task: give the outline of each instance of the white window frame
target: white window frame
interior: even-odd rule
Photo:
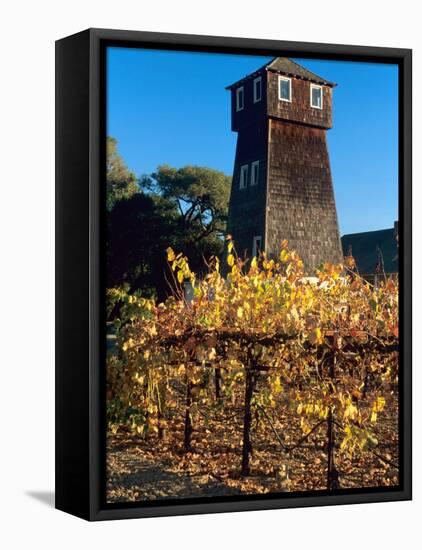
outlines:
[[[310,89],[310,104],[312,108],[323,110],[323,87],[319,85],[313,84],[311,84]],[[312,95],[313,89],[319,89],[321,92],[321,106],[315,105],[313,104],[312,99]]]
[[[262,252],[262,236],[254,236],[253,239],[252,254],[252,258],[256,257],[261,250]],[[259,241],[259,249],[257,245]]]
[[[259,182],[259,160],[252,162],[251,167],[251,186],[254,186],[258,184]],[[256,173],[256,180],[255,177],[255,167],[257,168]]]
[[[253,80],[253,99],[254,103],[261,101],[262,97],[262,77],[258,77]],[[257,90],[259,90],[259,95],[258,97]]]
[[[244,109],[244,87],[242,86],[236,89],[236,112],[238,112]],[[241,103],[240,101],[240,95],[242,99]]]
[[[278,97],[280,101],[291,102],[292,102],[292,80],[291,78],[279,75],[278,80]],[[285,81],[289,82],[289,99],[283,98],[281,96],[281,90],[280,85],[281,81]]]
[[[240,166],[239,189],[245,189],[247,186],[248,180],[249,164],[245,164]]]

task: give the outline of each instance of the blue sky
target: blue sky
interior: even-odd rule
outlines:
[[[179,167],[189,164],[202,165],[232,174],[237,135],[230,130],[230,94],[224,88],[266,63],[270,58],[265,57],[160,51],[112,47],[107,51],[107,133],[117,139],[120,152],[127,164],[138,176],[154,172],[159,164],[168,164]],[[333,129],[328,131],[329,150],[336,202],[341,234],[373,230],[392,227],[398,211],[398,69],[396,65],[295,59],[299,63],[338,85],[334,90],[333,105]]]

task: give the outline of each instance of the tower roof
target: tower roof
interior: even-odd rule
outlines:
[[[273,72],[306,80],[320,84],[333,87],[337,85],[321,77],[288,58],[284,57],[277,57],[272,60],[260,68],[234,83],[226,87],[227,90],[238,85],[248,78],[260,72],[265,69]]]

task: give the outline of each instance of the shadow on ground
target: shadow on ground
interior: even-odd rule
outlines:
[[[52,491],[26,491],[25,494],[30,497],[34,499],[51,508],[54,508],[55,504],[55,493]]]
[[[206,473],[191,475],[185,473],[169,471],[164,464],[155,464],[139,455],[126,451],[126,453],[120,448],[118,452],[112,453],[109,459],[108,500],[112,502],[119,502],[131,500],[147,500],[198,497],[237,495],[241,494],[240,490],[226,486],[223,482]]]

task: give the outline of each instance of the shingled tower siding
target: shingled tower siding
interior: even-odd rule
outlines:
[[[281,240],[288,239],[291,248],[296,249],[304,261],[305,269],[309,274],[322,262],[341,262],[343,258],[339,234],[326,138],[326,131],[332,125],[332,83],[328,82],[286,58],[277,58],[258,71],[230,87],[232,94],[232,129],[238,132],[238,139],[230,200],[228,230],[233,237],[239,254],[251,257],[254,238],[261,237],[261,247],[271,256],[279,253]],[[292,83],[290,101],[284,101],[279,98],[279,77],[288,77]],[[260,103],[253,103],[253,80],[262,76],[263,97]],[[311,86],[321,87],[322,99],[322,109],[311,106]],[[259,185],[250,186],[252,162],[259,160]],[[241,189],[240,180],[241,166],[248,164],[248,185]],[[238,87],[244,88],[244,107],[239,112],[236,96]]]

